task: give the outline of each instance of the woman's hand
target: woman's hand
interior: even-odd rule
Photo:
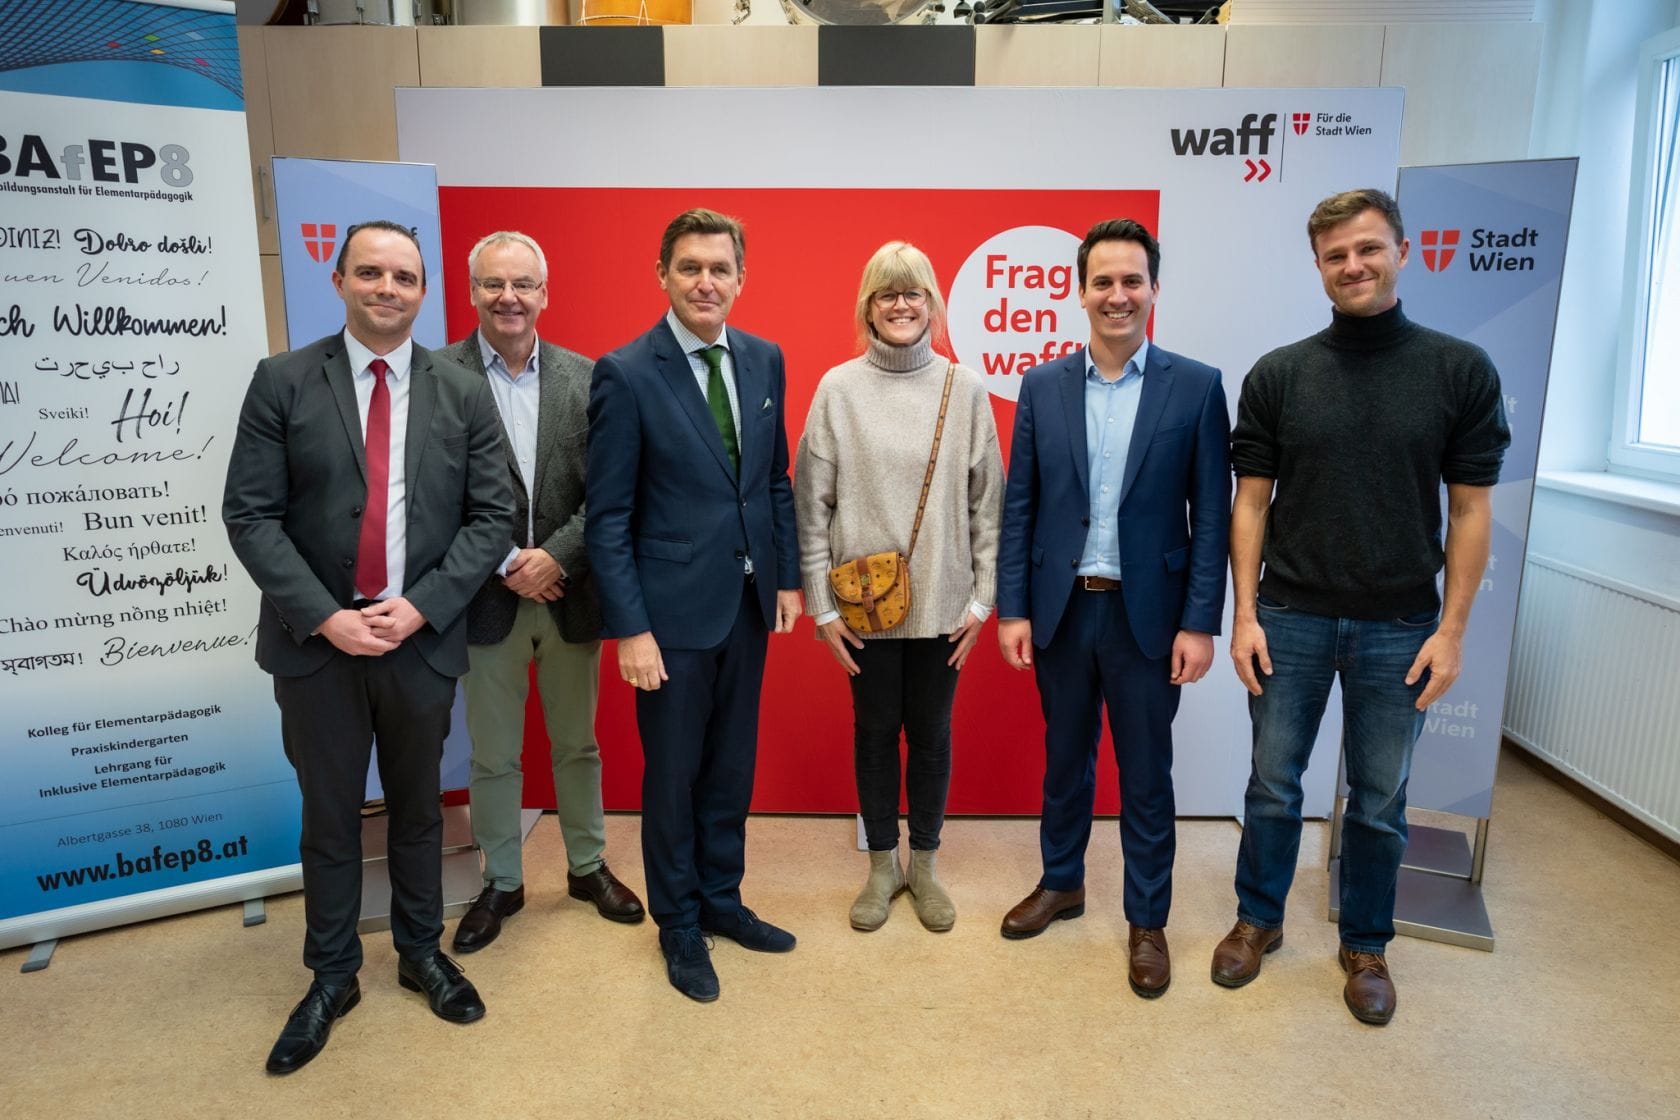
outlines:
[[[851,676],[859,675],[860,670],[847,647],[848,643],[859,650],[863,649],[863,641],[854,634],[839,617],[816,627],[818,634],[828,645],[835,658]]]
[[[948,637],[948,641],[955,644],[956,647],[947,664],[961,670],[977,640],[984,622],[975,616],[971,611],[965,610],[962,622]]]

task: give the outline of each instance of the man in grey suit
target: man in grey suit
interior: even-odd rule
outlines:
[[[599,685],[601,614],[584,546],[584,487],[590,359],[537,338],[537,320],[547,305],[546,260],[539,245],[521,232],[499,231],[482,238],[469,253],[470,290],[480,328],[439,353],[487,379],[501,418],[505,464],[516,497],[513,530],[505,558],[468,606],[469,673],[463,680],[473,751],[470,772],[473,833],[484,856],[483,891],[457,927],[452,946],[463,954],[481,949],[497,938],[503,921],[524,906],[521,851],[522,749],[530,668],[533,658],[549,741],[557,810],[567,853],[569,895],[593,903],[602,916],[618,922],[640,922],[645,915],[639,899],[606,867],[600,753],[593,733]]]
[[[284,747],[302,790],[301,854],[307,928],[304,959],[315,980],[288,1020],[267,1061],[271,1073],[291,1073],[321,1052],[334,1022],[360,999],[361,809],[371,748],[375,748],[387,806],[392,931],[401,986],[425,993],[434,1013],[454,1023],[475,1022],[486,1010],[471,983],[438,947],[442,933],[440,764],[457,677],[467,670],[466,605],[505,552],[513,510],[494,401],[484,380],[414,344],[409,332],[425,293],[424,265],[413,232],[392,222],[369,222],[347,230],[332,280],[347,310],[345,331],[258,363],[243,404],[228,470],[222,513],[234,551],[262,593],[257,633],[256,661],[273,676]]]

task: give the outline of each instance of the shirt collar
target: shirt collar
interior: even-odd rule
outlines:
[[[1145,337],[1132,357],[1128,359],[1127,366],[1128,370],[1135,368],[1141,377],[1146,365],[1150,346],[1149,339]],[[1090,356],[1091,350],[1088,344],[1085,350],[1087,378],[1102,378]],[[1127,375],[1124,370],[1121,378],[1116,380],[1115,384],[1124,379]]]
[[[730,350],[727,324],[723,327],[715,343],[709,344],[702,340],[681,323],[673,309],[667,312],[666,321],[685,354],[692,354],[704,349],[711,345],[718,345]]]
[[[346,356],[354,376],[361,376],[376,357],[383,357],[393,378],[400,381],[408,375],[412,361],[413,342],[411,336],[407,338],[396,348],[384,355],[377,355],[364,345],[346,328],[342,333],[346,351]]]
[[[490,345],[481,331],[475,331],[482,363],[487,373],[499,368],[511,378],[512,374],[499,352]],[[539,369],[540,338],[534,338],[531,353],[520,372],[521,377],[524,373],[535,372]]]

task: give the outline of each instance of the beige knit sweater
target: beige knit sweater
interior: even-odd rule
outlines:
[[[835,609],[828,569],[866,554],[907,549],[936,424],[949,360],[933,352],[926,335],[915,345],[897,348],[872,338],[865,353],[828,371],[818,386],[801,439],[793,478],[806,612],[815,617]],[[911,566],[912,604],[904,623],[879,637],[924,638],[948,635],[962,623],[972,601],[989,608],[995,604],[996,563],[1005,475],[989,396],[978,373],[959,365],[955,373],[938,460]]]

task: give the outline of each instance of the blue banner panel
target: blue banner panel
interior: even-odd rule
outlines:
[[[0,947],[264,892],[264,884],[295,884],[299,812],[294,778],[281,748],[270,683],[251,658],[257,593],[233,558],[219,515],[228,452],[248,374],[264,351],[261,288],[232,5],[213,10],[135,3],[43,3],[0,7],[0,118],[6,122],[0,184],[6,214],[0,240],[0,602],[0,738],[8,779],[0,789]]]
[[[1489,817],[1501,734],[1503,706],[1537,460],[1539,438],[1576,174],[1574,158],[1400,169],[1399,196],[1411,245],[1411,259],[1398,285],[1409,318],[1475,343],[1487,351],[1499,372],[1513,441],[1493,492],[1492,551],[1464,640],[1462,675],[1449,693],[1431,708],[1414,758],[1407,801],[1414,807]]]
[[[444,275],[438,210],[436,169],[433,165],[323,160],[275,157],[273,167],[282,274],[289,346],[296,348],[344,328],[344,306],[331,281],[345,231],[353,224],[378,219],[391,220],[414,230],[421,246],[428,291],[412,329],[415,341],[428,349],[445,346]]]

